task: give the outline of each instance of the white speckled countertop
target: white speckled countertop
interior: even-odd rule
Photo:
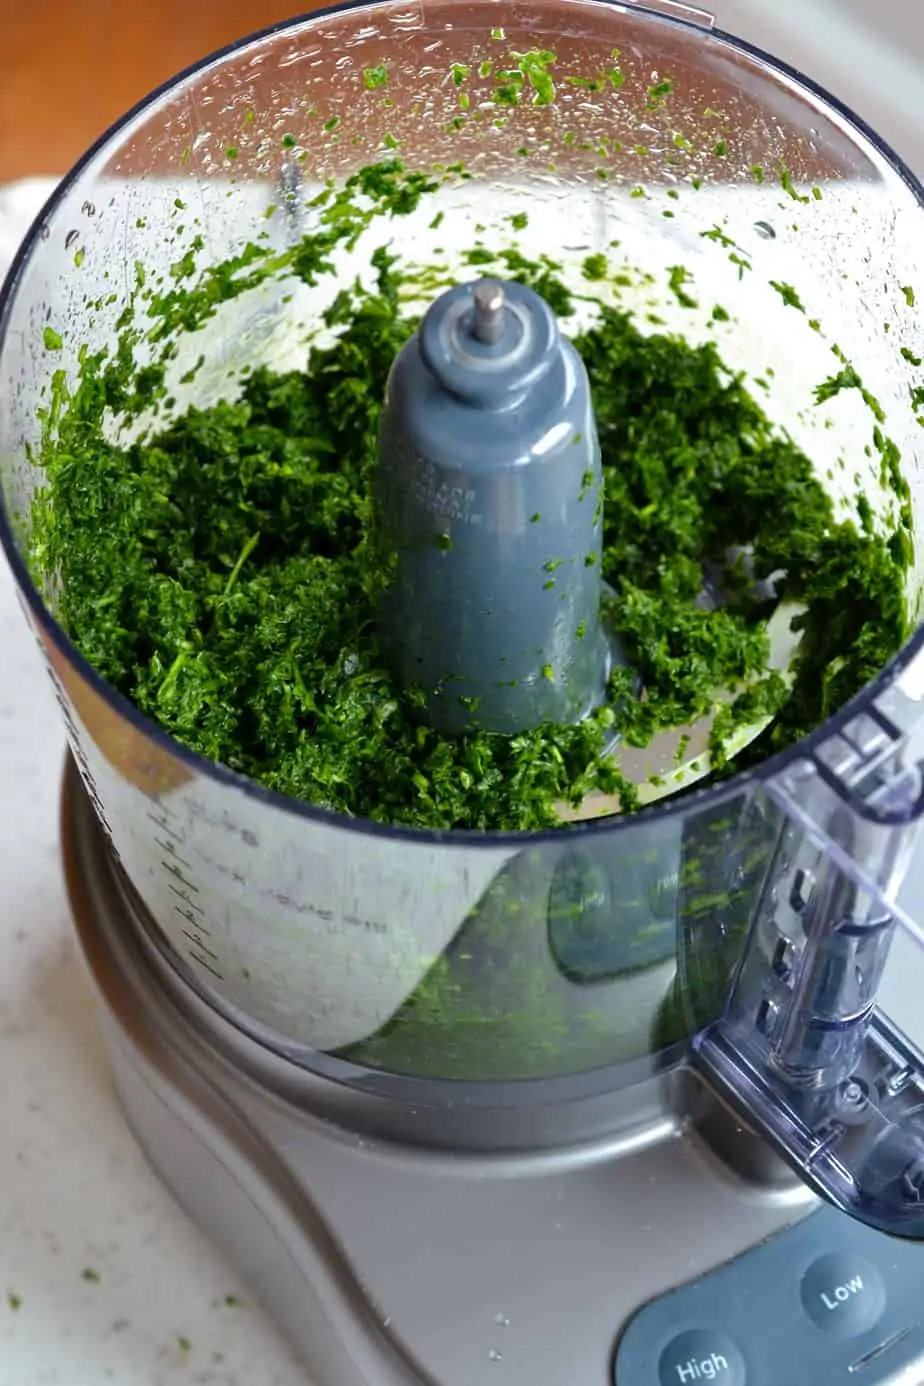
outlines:
[[[156,1181],[124,1126],[111,1088],[90,992],[72,944],[57,845],[57,794],[65,741],[50,687],[16,603],[9,569],[0,561],[0,971],[0,1386],[193,1386],[305,1386],[305,1379],[271,1325]],[[919,114],[924,96],[924,13],[918,0],[893,4],[896,20],[875,39],[871,31],[845,29],[831,0],[718,0],[722,26],[778,53],[842,94],[918,168],[924,168],[924,133]],[[48,189],[47,183],[24,183],[0,193],[0,277]],[[878,8],[851,0],[839,12],[872,17]]]

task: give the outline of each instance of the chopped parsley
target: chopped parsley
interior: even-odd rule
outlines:
[[[388,71],[385,63],[380,63],[364,70],[363,74],[364,84],[368,90],[374,90],[383,88],[388,86]]]
[[[247,376],[238,397],[187,412],[120,446],[102,426],[107,413],[139,414],[165,396],[163,360],[135,373],[130,351],[139,334],[128,312],[124,353],[83,352],[81,380],[71,398],[56,376],[40,461],[47,483],[34,502],[30,562],[39,581],[57,586],[56,616],[100,674],[180,743],[278,792],[351,816],[432,829],[529,830],[557,825],[557,803],[579,804],[592,789],[620,796],[625,812],[635,807],[635,791],[602,754],[612,727],[632,746],[710,713],[719,687],[743,690],[718,717],[723,733],[758,716],[773,716],[769,729],[728,767],[714,743],[716,773],[743,768],[800,739],[864,686],[898,650],[907,633],[904,580],[911,540],[839,520],[807,456],[772,424],[715,347],[639,330],[627,312],[601,304],[595,323],[573,337],[589,373],[603,453],[604,497],[602,575],[614,594],[605,609],[646,692],[641,701],[626,670],[613,674],[608,703],[579,726],[547,726],[512,737],[478,732],[447,740],[422,721],[420,693],[395,686],[379,651],[376,619],[383,577],[375,552],[373,499],[379,417],[390,365],[416,325],[402,294],[415,271],[385,248],[373,253],[374,283],[342,289],[325,316],[334,340],[307,349],[304,367],[281,375],[261,366]],[[334,250],[353,246],[373,215],[409,212],[439,184],[390,160],[321,195],[321,225],[282,257],[250,247],[232,262],[201,271],[183,261],[169,286],[137,285],[167,359],[177,333],[198,327],[225,301],[283,270],[311,285],[332,269]],[[756,580],[786,571],[777,596],[806,605],[803,640],[792,686],[767,671],[767,623],[776,603],[755,598],[750,578],[730,572],[731,604],[709,611],[699,602],[704,570],[745,544],[753,547]],[[471,263],[494,264],[544,295],[567,331],[575,304],[550,261],[475,248]],[[543,104],[553,54],[522,54],[499,78]],[[819,402],[844,388],[863,388],[847,363],[818,393]],[[670,286],[680,303],[693,307],[684,268],[670,270]],[[899,460],[881,438],[884,472],[901,492]],[[601,256],[584,261],[585,284],[605,275]]]

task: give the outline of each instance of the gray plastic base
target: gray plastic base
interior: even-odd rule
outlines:
[[[248,1077],[244,1038],[239,1036],[240,1067],[203,1027],[193,1025],[176,977],[163,970],[128,918],[115,915],[94,845],[99,837],[91,812],[72,783],[65,801],[65,853],[81,946],[105,1009],[105,1029],[121,1100],[139,1143],[181,1204],[244,1275],[300,1353],[313,1386],[541,1386],[611,1386],[618,1341],[617,1386],[701,1383],[807,1386],[853,1379],[845,1369],[896,1317],[876,1319],[856,1351],[811,1322],[799,1303],[799,1260],[837,1249],[837,1236],[863,1236],[866,1260],[878,1259],[882,1275],[924,1306],[924,1250],[892,1244],[828,1210],[805,1219],[817,1206],[801,1187],[733,1176],[678,1114],[640,1095],[637,1121],[615,1137],[553,1150],[490,1154],[421,1148],[359,1136]],[[655,1303],[625,1331],[640,1308],[745,1253],[793,1224],[752,1280],[745,1258],[711,1291],[708,1279],[683,1296]],[[906,1334],[903,1347],[872,1358],[857,1382],[918,1382],[924,1375],[894,1375],[920,1341]],[[677,1332],[696,1330],[677,1362],[662,1356]],[[817,1352],[783,1364],[782,1348],[798,1342],[816,1342]],[[747,1134],[725,1128],[732,1148],[747,1149]],[[720,1325],[742,1360],[713,1335]],[[756,1176],[760,1164],[750,1157],[742,1163]]]

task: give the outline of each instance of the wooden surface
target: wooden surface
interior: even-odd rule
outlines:
[[[312,8],[311,0],[289,3],[281,0],[94,0],[0,0],[0,184],[30,175],[62,174],[109,124],[160,82],[208,53],[251,32]]]

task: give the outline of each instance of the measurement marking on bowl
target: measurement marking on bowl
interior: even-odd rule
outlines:
[[[219,960],[216,954],[210,949],[206,945],[202,939],[196,937],[187,930],[183,929],[182,936],[191,944],[205,953],[217,963]]]
[[[170,856],[172,860],[177,862],[184,868],[191,871],[192,867],[184,858],[180,857],[173,842],[169,840],[163,841],[155,836],[153,841],[159,848]]]
[[[172,861],[163,860],[161,864],[165,867],[166,870],[182,883],[184,887],[191,890],[198,895],[200,890],[184,877],[179,867]]]
[[[195,914],[202,915],[203,913],[201,907],[195,904],[185,892],[176,889],[169,881],[167,884],[169,890],[186,906],[186,910],[178,911],[187,917],[191,917]],[[166,865],[162,861],[161,865]]]
[[[197,903],[193,896],[201,896],[201,889],[190,878],[192,867],[178,852],[177,845],[185,846],[186,834],[182,824],[163,804],[157,803],[157,811],[150,807],[146,813],[147,819],[159,829],[164,838],[154,836],[152,840],[166,855],[157,862],[167,877],[163,882],[175,898],[171,907],[176,916],[189,926],[181,929],[180,936],[186,943],[185,951],[190,959],[218,981],[224,981],[224,976],[218,968],[219,958],[211,945],[214,941],[213,934],[207,923],[203,906]]]
[[[185,834],[182,829],[178,832],[171,826],[166,809],[159,815],[154,813],[149,810],[145,816],[169,838],[183,845],[185,844]],[[155,838],[159,845],[163,845]],[[169,847],[164,850],[171,851]]]

